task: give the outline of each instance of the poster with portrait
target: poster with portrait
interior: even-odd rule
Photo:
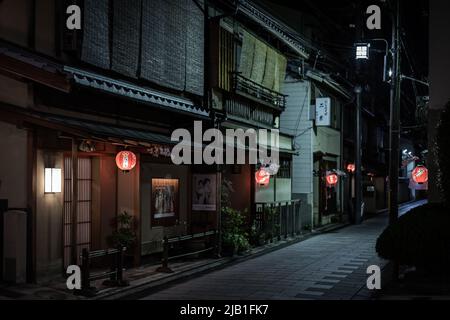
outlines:
[[[158,223],[164,220],[165,221],[175,221],[178,217],[179,185],[179,179],[152,179],[152,217],[153,223],[157,225],[166,223]]]
[[[193,197],[192,201],[193,205],[192,209],[195,211],[216,211],[217,199],[217,180],[215,174],[193,174]]]

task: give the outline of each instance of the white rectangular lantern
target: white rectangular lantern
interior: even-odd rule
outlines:
[[[62,191],[62,184],[61,180],[62,178],[62,170],[58,168],[45,168],[44,176],[45,186],[44,184],[45,193],[61,193]]]
[[[356,58],[357,60],[362,59],[369,59],[369,52],[370,44],[368,43],[358,43],[360,44],[356,44]]]

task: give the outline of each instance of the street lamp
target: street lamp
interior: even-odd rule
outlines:
[[[358,60],[363,59],[367,60],[369,59],[370,43],[357,43],[356,45],[355,43],[356,51],[356,59]]]
[[[367,40],[373,42],[377,41],[384,42],[385,46],[384,66],[383,71],[383,82],[390,82],[391,79],[393,74],[392,68],[387,69],[389,64],[390,66],[391,62],[389,59],[389,44],[387,40],[382,38],[377,38],[373,39],[369,39]],[[356,50],[356,60],[368,60],[370,55],[370,48],[371,44],[368,42],[366,43],[357,43],[355,44]]]
[[[356,96],[356,136],[355,143],[356,143],[355,168],[355,224],[360,224],[362,221],[362,170],[362,151],[361,144],[362,140],[361,133],[361,110],[362,106],[361,105],[362,101],[361,96],[363,91],[361,86],[357,85],[354,89]]]

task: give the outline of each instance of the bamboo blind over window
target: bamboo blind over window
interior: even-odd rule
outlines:
[[[191,0],[85,0],[82,53],[82,60],[93,65],[106,69],[111,69],[126,76],[135,78],[139,77],[164,87],[187,92],[202,96],[204,92],[204,14],[196,4]],[[203,7],[203,0],[197,2]]]
[[[186,8],[187,22],[186,26],[187,30],[186,42],[186,72],[185,91],[203,96],[204,86],[204,38],[205,34],[204,17],[203,12],[194,4],[192,0],[185,0],[187,3]],[[198,2],[203,6],[203,0]]]
[[[204,16],[200,9],[190,0],[143,0],[141,63],[140,77],[167,87],[196,94],[203,95],[204,63]]]
[[[219,37],[219,70],[219,87],[224,90],[229,91],[231,90],[232,73],[235,69],[235,59],[234,42],[234,38],[233,34],[229,32],[222,28],[220,28]]]
[[[108,69],[110,68],[110,56],[109,33],[110,24],[109,21],[109,0],[84,0],[84,22],[83,31],[84,31],[81,55],[81,60],[101,68]]]
[[[239,71],[242,76],[255,82],[269,89],[279,92],[282,90],[282,84],[285,78],[287,63],[287,59],[281,54],[274,49],[245,30],[242,29],[243,38],[240,58]]]
[[[130,77],[136,77],[138,68],[139,60],[140,38],[141,4],[141,0],[114,0],[113,3],[114,10],[113,23],[113,31],[112,66],[113,70]]]

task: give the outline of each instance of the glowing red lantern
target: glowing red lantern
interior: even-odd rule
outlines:
[[[119,169],[123,171],[127,171],[131,170],[136,166],[137,160],[136,156],[133,152],[129,151],[122,151],[117,154],[116,159],[116,164]]]
[[[267,186],[270,182],[270,175],[267,171],[263,169],[259,169],[255,174],[255,179],[257,184],[264,186]]]
[[[413,181],[419,184],[423,184],[427,182],[428,180],[428,171],[426,167],[422,166],[418,166],[413,170],[412,175],[412,177]]]
[[[347,171],[353,173],[355,172],[356,168],[355,164],[348,164],[347,167]]]
[[[326,177],[326,181],[328,186],[334,186],[338,183],[339,179],[338,175],[335,173],[328,173]]]

